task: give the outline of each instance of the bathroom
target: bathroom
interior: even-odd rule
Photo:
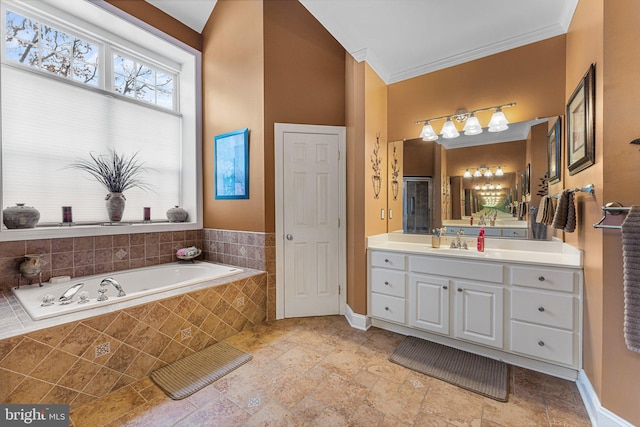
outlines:
[[[274,153],[274,123],[313,123],[347,127],[347,239],[346,304],[355,315],[367,315],[367,299],[365,237],[395,230],[379,213],[388,208],[386,188],[376,200],[370,187],[370,156],[379,134],[381,144],[416,137],[420,128],[409,119],[418,111],[426,117],[437,116],[436,110],[448,110],[471,104],[492,105],[515,100],[520,106],[510,117],[511,122],[563,115],[565,103],[591,63],[596,63],[596,163],[576,176],[563,172],[561,183],[550,186],[550,193],[594,183],[595,197],[578,197],[578,227],[574,233],[561,233],[558,237],[584,252],[584,306],[583,371],[594,389],[602,412],[609,411],[632,424],[640,424],[635,398],[638,394],[640,357],[626,349],[622,336],[622,256],[619,231],[592,228],[601,216],[600,206],[615,200],[627,206],[638,203],[634,188],[638,150],[627,144],[638,136],[626,115],[635,110],[638,89],[631,84],[640,60],[622,47],[636,45],[640,34],[629,17],[640,13],[634,2],[580,1],[567,34],[426,76],[386,85],[365,62],[356,62],[296,1],[251,2],[219,1],[202,35],[168,19],[143,2],[109,2],[202,52],[203,76],[202,176],[203,212],[200,227],[107,236],[102,235],[1,241],[0,245],[1,285],[6,289],[17,284],[17,266],[25,253],[50,254],[49,271],[77,276],[171,261],[174,246],[197,246],[203,248],[204,258],[266,272],[266,318],[276,319],[276,233]],[[213,197],[213,138],[223,132],[246,127],[251,128],[250,175],[250,200],[218,200]],[[308,56],[306,42],[290,38],[282,30],[285,23],[301,34],[314,35],[314,55]],[[103,257],[123,247],[131,256],[125,260]],[[510,79],[495,82],[486,77],[506,68]],[[233,72],[225,72],[213,66],[220,61],[233,61]],[[302,95],[315,101],[295,104],[286,101]],[[225,24],[231,18],[245,23],[241,26]],[[424,98],[438,100],[424,108]],[[292,64],[285,71],[273,64]],[[243,61],[233,60],[239,51],[243,53]],[[228,103],[230,96],[241,102]]]

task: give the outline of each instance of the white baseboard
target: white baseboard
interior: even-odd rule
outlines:
[[[362,330],[367,330],[371,325],[371,321],[367,316],[355,313],[347,303],[346,305],[346,312],[345,317],[350,325],[351,327]]]
[[[584,370],[579,370],[578,377],[576,384],[586,408],[593,426],[598,427],[634,427],[633,425],[602,406],[597,395]]]

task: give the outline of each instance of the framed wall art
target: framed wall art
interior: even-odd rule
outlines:
[[[248,136],[249,132],[248,128],[238,130],[220,135],[214,137],[214,177],[215,199],[249,199],[249,163]]]
[[[566,108],[566,114],[567,130],[566,134],[567,140],[567,162],[569,174],[573,175],[585,169],[594,164],[595,160],[595,65],[591,64],[587,72],[580,82],[570,98]]]
[[[547,166],[549,183],[552,184],[559,182],[561,179],[561,142],[562,131],[561,124],[561,117],[557,117],[555,121],[552,125],[547,137]]]

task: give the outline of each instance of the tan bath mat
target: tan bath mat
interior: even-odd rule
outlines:
[[[196,392],[239,367],[252,359],[251,355],[224,342],[220,342],[157,370],[151,373],[150,377],[168,396],[175,400],[180,400]]]

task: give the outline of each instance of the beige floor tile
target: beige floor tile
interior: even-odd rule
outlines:
[[[348,416],[353,413],[364,399],[368,390],[352,380],[344,378],[335,374],[331,374],[327,379],[322,382],[311,392],[310,396],[343,415]]]
[[[302,426],[306,424],[304,421],[295,414],[279,405],[275,402],[271,401],[263,407],[256,413],[250,417],[248,421],[244,425],[248,427],[259,426],[267,427],[270,426],[287,427]]]
[[[404,336],[376,328],[362,331],[351,328],[342,315],[311,318],[289,319],[261,324],[228,338],[227,342],[250,352],[255,357],[250,362],[183,400],[172,401],[148,378],[133,383],[94,401],[80,394],[72,404],[72,426],[171,426],[178,427],[259,425],[264,426],[408,426],[420,427],[425,426],[449,427],[456,426],[498,427],[531,426],[589,426],[589,420],[574,383],[516,367],[511,368],[509,403],[498,402],[389,362],[388,358]],[[58,383],[86,380],[82,367],[74,365],[72,379],[63,377]]]
[[[511,396],[508,402],[505,403],[486,398],[484,400],[484,410],[483,417],[485,420],[492,421],[500,425],[507,426],[549,426],[549,421],[545,406],[537,402],[524,400],[515,396]]]
[[[440,418],[455,426],[480,426],[483,415],[483,397],[477,394],[462,389],[442,381],[433,379],[424,400],[422,411]]]

